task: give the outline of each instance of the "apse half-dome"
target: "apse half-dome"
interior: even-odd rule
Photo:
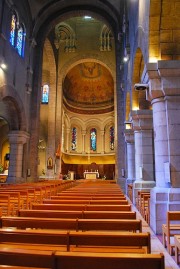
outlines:
[[[64,103],[68,109],[75,112],[82,113],[90,114],[110,112],[114,109],[114,82],[111,74],[107,68],[100,64],[96,62],[84,62],[77,65],[70,70],[67,74],[64,81],[63,87],[63,91]]]

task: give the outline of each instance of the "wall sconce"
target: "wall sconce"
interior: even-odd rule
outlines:
[[[125,129],[128,130],[132,129],[132,122],[130,121],[126,121],[124,122],[125,126]]]
[[[6,64],[2,62],[0,65],[1,69],[6,70],[7,69],[7,65]]]
[[[129,59],[128,56],[124,56],[123,59],[124,64],[125,63],[128,62]]]
[[[0,60],[0,67],[2,70],[6,70],[7,68],[7,64],[6,64],[4,59],[1,55]]]
[[[143,91],[149,88],[149,85],[148,84],[138,83],[134,85],[135,90],[138,91]]]

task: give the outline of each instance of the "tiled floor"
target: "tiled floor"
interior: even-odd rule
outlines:
[[[141,215],[133,205],[132,204],[133,211],[134,209],[137,213],[137,217],[138,219],[142,219],[143,225],[143,232],[149,232],[151,235],[151,249],[152,253],[163,253],[165,257],[165,269],[178,269],[180,268],[176,263],[173,258],[169,254],[163,246],[161,242],[158,238],[154,233],[152,230],[144,220]]]

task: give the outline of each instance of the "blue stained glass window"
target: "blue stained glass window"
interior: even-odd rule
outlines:
[[[76,150],[77,140],[77,131],[76,127],[73,127],[72,130],[72,147],[71,145],[72,150]]]
[[[43,84],[42,91],[42,96],[41,103],[46,104],[48,104],[49,100],[49,85],[45,84],[44,86]]]
[[[24,56],[24,51],[25,37],[25,33],[23,28],[22,26],[18,29],[17,36],[17,41],[16,46],[18,53],[20,56]]]
[[[22,57],[24,56],[25,42],[25,37],[26,35],[24,27],[22,24],[20,26],[17,18],[17,14],[14,12],[11,19],[10,39],[10,42],[13,47],[17,50],[18,54]]]
[[[110,127],[110,149],[113,150],[114,150],[114,127],[112,127],[114,126]]]
[[[91,150],[96,151],[96,146],[97,140],[96,142],[97,137],[97,133],[95,128],[92,128],[90,131],[90,146]]]
[[[17,22],[17,18],[15,14],[13,14],[11,19],[11,23],[10,38],[10,42],[12,46],[15,46],[16,36]]]

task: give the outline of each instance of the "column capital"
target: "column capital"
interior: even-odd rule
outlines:
[[[87,131],[85,130],[83,130],[81,131],[82,135],[86,135]]]
[[[10,131],[8,135],[9,141],[10,143],[23,144],[27,143],[27,141],[28,141],[30,137],[29,133],[28,133],[24,131]]]
[[[162,60],[163,61],[159,61],[156,63],[148,63],[146,66],[145,76],[144,77],[147,82],[148,79],[149,83],[149,88],[147,91],[147,98],[150,102],[154,99],[163,97],[168,96],[180,96],[180,79],[179,81],[180,73],[180,61],[176,60],[172,61],[168,61]]]
[[[100,130],[100,134],[103,135],[105,134],[105,131],[104,130]]]
[[[126,129],[124,132],[125,142],[128,143],[129,143],[133,144],[134,142],[134,131],[131,129]]]
[[[132,111],[131,112],[131,117],[133,125],[133,130],[151,130],[153,127],[153,121],[152,110],[136,110]]]

